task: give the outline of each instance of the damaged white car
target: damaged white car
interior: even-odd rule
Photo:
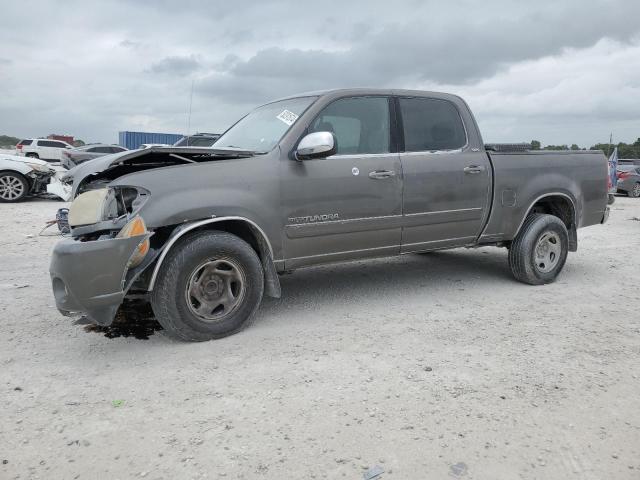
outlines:
[[[17,156],[6,154],[0,154],[0,202],[19,202],[29,195],[47,193],[47,186],[50,182],[51,178],[56,174],[56,170],[50,166],[48,162],[34,158]]]

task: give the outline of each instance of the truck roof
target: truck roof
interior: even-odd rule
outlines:
[[[361,87],[356,87],[352,88],[348,88],[330,89],[314,91],[304,92],[280,98],[267,103],[272,103],[276,101],[308,96],[331,96],[368,95],[390,95],[413,96],[427,96],[432,98],[453,99],[462,99],[459,96],[448,93],[431,91],[387,88],[388,89]]]

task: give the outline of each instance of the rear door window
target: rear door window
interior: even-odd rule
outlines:
[[[454,104],[446,100],[414,97],[399,99],[403,125],[405,152],[436,151],[460,149],[467,144],[466,134],[462,120],[458,111]]]
[[[37,145],[44,147],[61,148],[65,148],[66,146],[65,144],[60,142],[47,140],[39,140]]]

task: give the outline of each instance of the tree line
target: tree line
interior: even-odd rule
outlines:
[[[618,150],[618,158],[626,159],[631,158],[640,159],[640,137],[635,142],[628,144],[623,142],[619,142],[616,144],[602,143],[598,143],[588,148],[588,150],[602,150],[606,155],[610,155],[617,146]],[[586,148],[582,148],[576,144],[569,145],[547,145],[543,147],[540,141],[536,140],[531,140],[532,150],[587,150]]]

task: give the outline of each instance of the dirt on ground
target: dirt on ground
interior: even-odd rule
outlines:
[[[508,267],[505,248],[466,249],[313,268],[282,276],[282,299],[265,298],[254,325],[227,339],[195,344],[172,341],[157,330],[151,312],[121,315],[121,325],[107,330],[73,322],[56,311],[48,277],[49,252],[58,238],[51,229],[38,236],[42,227],[64,203],[42,199],[0,207],[0,383],[4,410],[0,418],[0,479],[199,479],[203,478],[276,479],[446,479],[639,479],[640,471],[640,200],[618,197],[608,224],[579,231],[579,251],[571,255],[556,284],[534,287],[514,282]]]

